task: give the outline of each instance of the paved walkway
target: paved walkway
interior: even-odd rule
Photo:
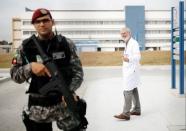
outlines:
[[[0,83],[3,82],[8,81],[6,80],[10,80],[10,77],[9,68],[0,68]]]
[[[123,121],[115,119],[113,115],[121,113],[123,105],[123,89],[121,85],[122,81],[121,76],[121,67],[117,67],[107,68],[103,67],[99,68],[85,68],[85,86],[88,86],[84,96],[88,104],[87,115],[90,124],[89,125],[87,131],[138,131],[182,131],[186,130],[185,125],[185,95],[180,96],[177,89],[174,90],[170,89],[170,66],[159,66],[161,67],[153,66],[146,66],[141,68],[141,87],[139,87],[139,93],[141,101],[142,111],[142,116],[131,116],[131,121]]]
[[[170,66],[141,66],[141,87],[139,87],[139,94],[141,102],[142,110],[142,116],[131,116],[131,121],[125,121],[114,119],[113,115],[121,113],[123,105],[123,89],[121,85],[122,81],[121,72],[121,67],[84,67],[85,79],[81,88],[76,92],[86,100],[88,105],[87,112],[87,116],[89,123],[87,131],[186,131],[185,122],[185,95],[179,95],[178,89],[171,89],[170,80]],[[59,131],[55,126],[54,127],[54,131]]]

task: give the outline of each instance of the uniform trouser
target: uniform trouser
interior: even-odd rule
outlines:
[[[24,112],[23,115],[23,122],[25,126],[26,130],[27,131],[53,131],[52,126],[52,122],[48,123],[39,123],[29,119],[29,118]],[[67,131],[85,131],[85,129],[74,128],[76,129],[68,130],[64,130]]]
[[[124,89],[123,95],[124,93],[124,101],[125,99],[123,110],[123,114],[129,117],[130,116],[130,112],[132,105],[132,101],[134,105],[134,106],[131,112],[137,112],[141,113],[141,109],[139,97],[138,90],[137,88],[132,89],[134,90],[126,91]]]
[[[26,131],[52,131],[52,123],[38,123],[28,119],[26,120],[26,124],[24,120],[24,122],[26,129]],[[75,128],[77,129],[67,130],[70,131],[84,131],[86,130],[80,129]]]
[[[23,121],[24,125],[25,123],[26,131],[53,131],[52,128],[52,122],[48,123],[38,123],[27,118],[24,118]],[[85,131],[85,129],[81,129],[77,128],[76,129],[68,130],[69,131]]]
[[[22,121],[24,122],[26,129],[26,131],[52,131],[52,123],[38,123],[27,118]]]

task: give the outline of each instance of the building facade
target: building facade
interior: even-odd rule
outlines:
[[[114,51],[123,50],[125,47],[121,39],[120,32],[120,28],[126,26],[125,14],[125,10],[51,10],[51,13],[55,22],[55,28],[57,29],[58,33],[70,38],[76,43],[76,45],[80,51]],[[144,13],[144,41],[145,49],[158,50],[170,50],[171,40],[171,10],[145,10]],[[33,11],[31,10],[26,10],[24,14],[17,18],[13,18],[12,23],[12,33],[13,49],[15,49],[20,45],[22,40],[30,36],[36,32],[31,24],[31,19]]]

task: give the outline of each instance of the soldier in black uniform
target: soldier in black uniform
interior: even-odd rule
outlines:
[[[23,121],[26,127],[27,131],[52,131],[52,122],[56,121],[58,126],[62,129],[68,131],[82,131],[77,126],[80,122],[75,118],[74,118],[71,112],[68,108],[63,96],[57,95],[45,96],[39,93],[39,89],[44,85],[49,82],[51,75],[50,73],[43,63],[40,55],[34,43],[30,38],[26,39],[17,50],[16,54],[12,61],[12,66],[10,71],[11,77],[16,83],[22,83],[26,81],[30,84],[29,88],[27,92],[25,92],[29,94],[28,105],[23,111]],[[76,53],[74,44],[71,40],[60,35],[55,34],[52,30],[53,24],[54,26],[54,21],[51,14],[48,10],[43,8],[38,8],[40,9],[35,10],[32,17],[32,23],[35,28],[37,32],[37,39],[39,43],[47,55],[51,57],[55,62],[71,92],[75,94],[76,89],[79,88],[83,80],[83,72],[81,63],[79,58]]]

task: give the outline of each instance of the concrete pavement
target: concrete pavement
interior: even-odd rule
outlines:
[[[87,131],[124,131],[122,130],[131,131],[186,131],[185,122],[185,95],[179,95],[178,89],[171,89],[171,84],[170,77],[171,73],[170,70],[170,66],[141,66],[141,85],[138,89],[141,102],[142,110],[142,116],[131,116],[131,121],[124,121],[115,119],[113,116],[122,112],[123,104],[123,89],[121,85],[122,81],[121,67],[84,67],[85,76],[84,79],[85,79],[81,87],[77,92],[78,94],[86,100],[88,105],[87,110],[87,114],[86,116],[89,122]],[[54,131],[59,131],[55,125],[54,127]],[[3,73],[8,75],[7,70]]]
[[[185,95],[178,95],[178,89],[174,90],[170,89],[171,85],[170,78],[170,66],[141,66],[141,87],[139,87],[139,94],[141,102],[142,110],[142,116],[131,116],[131,121],[125,121],[114,119],[113,115],[121,113],[123,108],[123,89],[121,85],[122,81],[121,72],[121,67],[113,67],[109,68],[101,67],[96,69],[97,74],[95,76],[95,69],[91,68],[85,68],[85,73],[88,72],[85,76],[85,83],[87,87],[84,97],[88,104],[87,113],[87,117],[90,123],[88,127],[87,131],[124,131],[122,130],[131,131],[182,131],[186,130],[185,125]],[[86,80],[86,78],[93,78],[90,80]]]
[[[10,80],[9,68],[0,68],[0,83],[3,82],[7,82],[5,81]]]

